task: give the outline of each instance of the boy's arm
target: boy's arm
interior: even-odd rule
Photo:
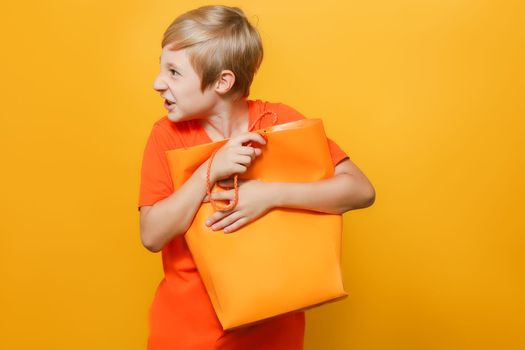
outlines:
[[[334,214],[341,214],[350,210],[368,207],[374,203],[375,199],[375,189],[364,174],[360,170],[348,157],[336,165],[333,177],[313,182],[302,183],[282,182],[271,182],[267,183],[273,194],[274,202],[274,207],[284,207],[304,209]]]
[[[206,172],[209,159],[201,164],[188,180],[179,188],[169,196],[157,202],[151,206],[142,206],[140,212],[140,232],[142,243],[147,249],[153,252],[158,252],[176,235],[185,233],[189,228],[198,209],[206,193]]]

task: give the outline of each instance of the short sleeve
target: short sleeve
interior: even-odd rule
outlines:
[[[340,162],[345,159],[349,157],[343,149],[335,142],[329,138],[327,137],[329,147],[332,159],[334,166],[335,166]]]
[[[158,124],[154,124],[146,143],[143,155],[141,169],[140,188],[138,204],[138,210],[141,206],[148,205],[152,205],[158,201],[169,196],[173,193],[173,185],[166,156],[165,151],[169,149],[169,144],[168,140],[169,136],[166,130]]]
[[[278,115],[281,120],[281,123],[284,123],[301,119],[306,119],[300,112],[293,108],[283,103],[279,103],[278,108]],[[327,136],[328,146],[329,144],[329,149],[334,167],[341,161],[349,157],[346,153],[340,146]]]

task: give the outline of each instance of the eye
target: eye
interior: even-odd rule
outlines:
[[[168,71],[173,72],[175,72],[171,74],[174,75],[176,74],[179,75],[179,73],[175,70],[171,69]]]

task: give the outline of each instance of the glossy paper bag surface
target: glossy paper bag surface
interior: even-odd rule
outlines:
[[[203,222],[216,211],[207,201],[201,204],[185,237],[193,258],[223,329],[227,330],[256,323],[274,316],[305,309],[342,299],[348,296],[343,287],[340,261],[341,253],[342,215],[330,214],[307,210],[284,208],[274,208],[256,220],[231,233],[226,233],[222,230],[214,231]],[[238,179],[257,179],[270,182],[310,182],[332,177],[334,169],[321,119],[303,119],[254,131],[266,136],[267,144],[261,146],[262,154],[255,159],[246,172],[238,175]],[[166,152],[175,190],[181,186],[203,162],[207,160],[213,151],[225,144],[228,139],[183,149],[174,149]],[[214,191],[223,191],[217,185]]]

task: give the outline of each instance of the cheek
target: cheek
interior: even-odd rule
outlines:
[[[187,86],[179,85],[181,86],[174,87],[172,91],[173,95],[179,105],[183,106],[191,106],[194,102],[198,100],[198,95],[196,95],[195,90]]]
[[[171,90],[177,103],[179,110],[185,114],[192,115],[200,115],[203,111],[208,110],[213,103],[214,100],[212,95],[208,92],[203,93],[200,89],[200,81],[184,80],[181,79],[171,86]]]

